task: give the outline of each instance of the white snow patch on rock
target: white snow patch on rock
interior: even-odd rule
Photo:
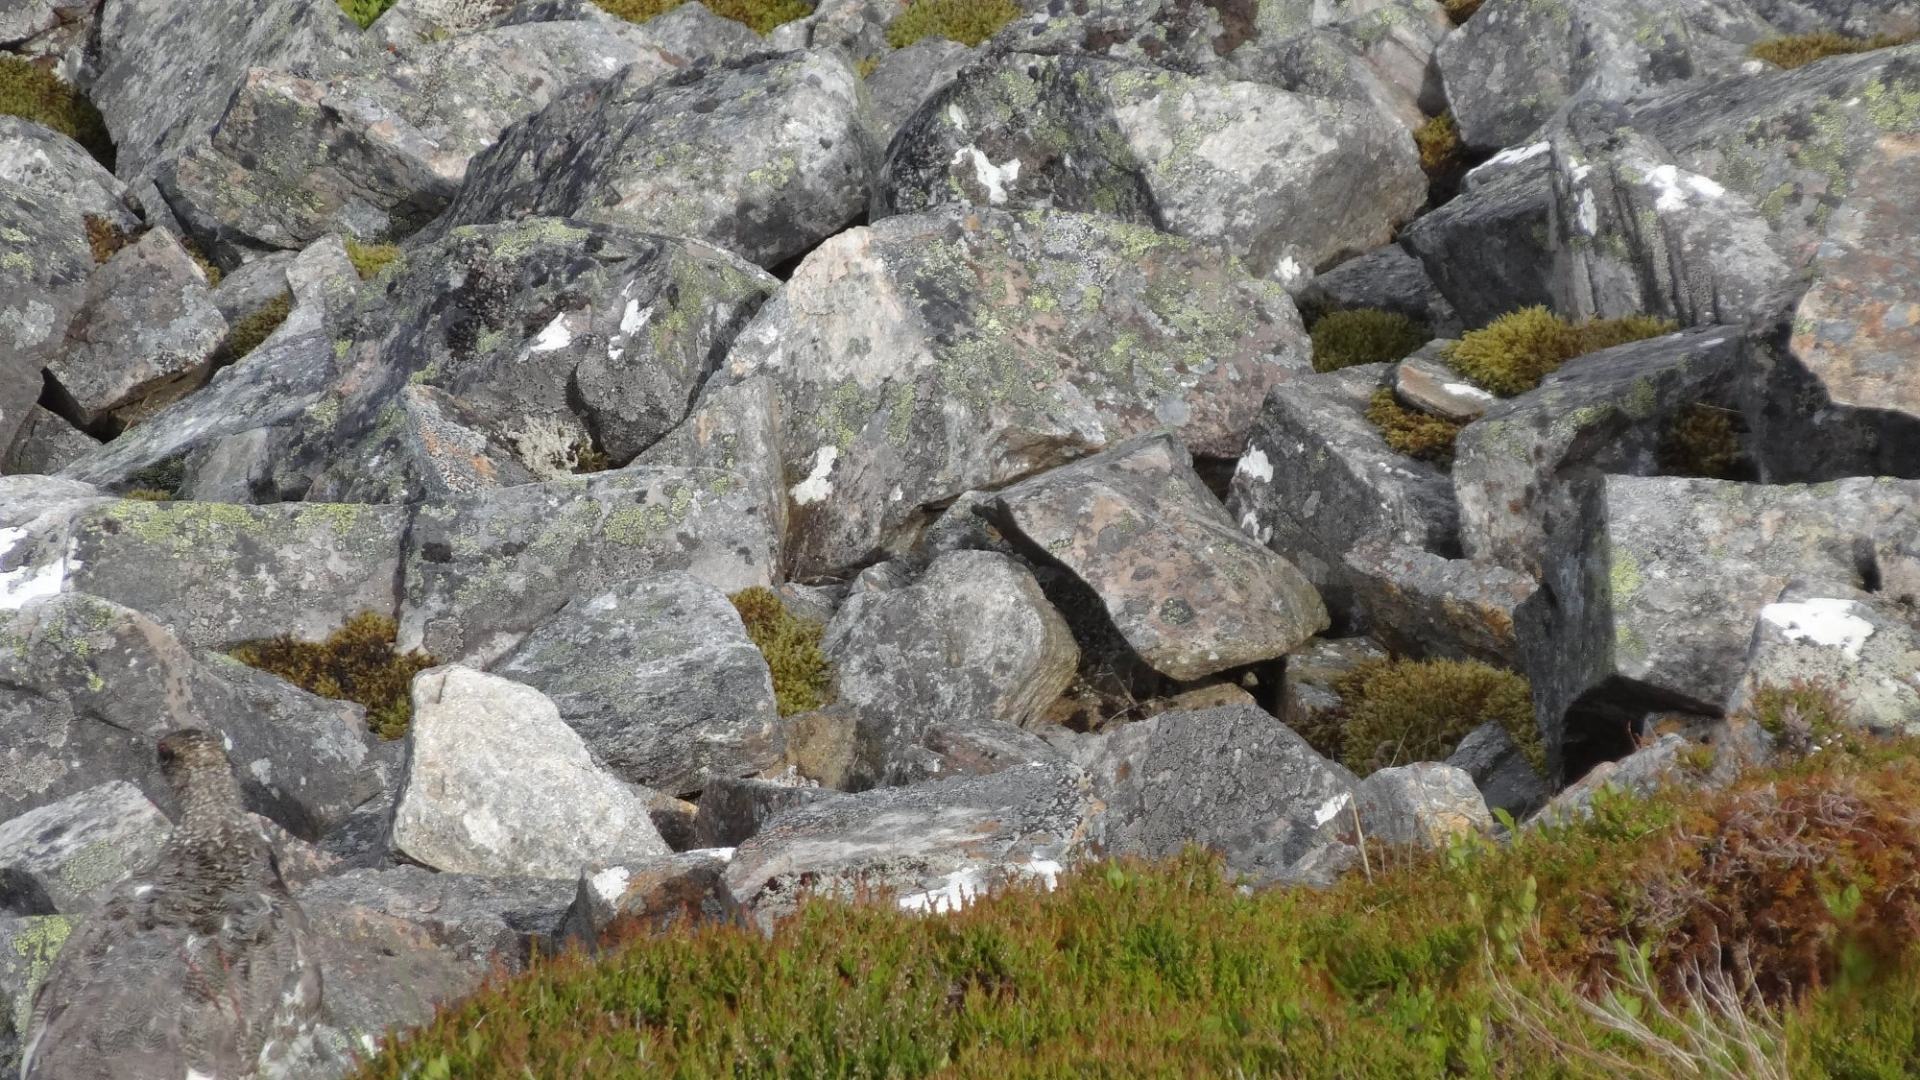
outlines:
[[[807,478],[791,487],[790,494],[797,504],[806,505],[826,499],[833,492],[829,477],[839,454],[838,447],[828,445],[820,447],[816,452],[813,468]]]
[[[1246,475],[1262,482],[1271,482],[1274,474],[1272,464],[1263,449],[1253,448],[1240,459],[1236,467],[1236,473]]]
[[[1852,600],[1833,598],[1814,598],[1803,601],[1774,603],[1762,609],[1761,620],[1777,628],[1790,641],[1807,641],[1820,646],[1839,649],[1850,660],[1858,660],[1863,646],[1875,630],[1871,622],[1853,613],[1855,605]]]
[[[951,164],[958,165],[971,157],[975,178],[987,191],[990,204],[1001,205],[1007,201],[1006,186],[1017,181],[1021,165],[1020,159],[1016,158],[996,167],[983,152],[974,147],[965,147],[957,152]]]
[[[563,314],[557,317],[544,328],[529,347],[529,351],[536,352],[553,351],[567,347],[572,341],[572,335],[565,321],[567,317]]]

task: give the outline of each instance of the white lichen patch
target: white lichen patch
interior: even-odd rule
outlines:
[[[598,872],[590,877],[590,884],[597,896],[604,902],[611,905],[616,903],[624,896],[631,877],[630,873],[625,867],[611,866]]]
[[[829,477],[840,453],[838,448],[831,445],[819,447],[816,453],[813,467],[807,478],[791,487],[790,494],[796,503],[802,506],[825,500],[833,491]]]
[[[1675,212],[1685,210],[1694,196],[1711,199],[1725,195],[1725,188],[1709,178],[1680,170],[1669,163],[1655,167],[1648,175],[1648,182],[1656,193],[1655,209],[1661,212]]]
[[[37,563],[29,560],[10,570],[0,571],[0,610],[18,610],[31,601],[60,594],[71,573],[81,568],[81,562],[74,556],[74,545],[70,544],[64,556]],[[4,564],[18,550],[31,543],[36,522],[14,528],[0,528],[0,564]]]
[[[1854,613],[1855,603],[1851,600],[1835,598],[1812,598],[1804,601],[1773,603],[1761,610],[1762,621],[1776,628],[1790,642],[1806,641],[1819,646],[1838,649],[1850,660],[1858,660],[1863,646],[1875,630],[1870,621]]]
[[[1270,460],[1264,450],[1256,447],[1252,449],[1240,459],[1236,467],[1236,474],[1244,475],[1261,482],[1272,482],[1274,471]]]
[[[1016,157],[996,167],[982,151],[972,147],[965,147],[956,152],[951,164],[958,166],[970,159],[975,178],[986,191],[991,205],[1002,205],[1008,200],[1007,187],[1017,181],[1021,166],[1020,160]]]
[[[1349,793],[1341,792],[1326,800],[1315,812],[1314,819],[1316,827],[1322,827],[1330,822],[1341,812],[1347,808],[1351,797]]]

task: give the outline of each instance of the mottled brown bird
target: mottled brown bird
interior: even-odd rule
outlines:
[[[271,1075],[312,1036],[320,1008],[321,988],[305,917],[287,890],[268,842],[242,808],[239,788],[218,736],[186,728],[166,735],[157,745],[162,771],[177,797],[179,815],[171,840],[150,872],[122,884],[108,901],[77,925],[35,998],[21,1073],[23,1080],[230,1080]]]

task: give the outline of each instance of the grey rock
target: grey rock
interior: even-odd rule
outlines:
[[[961,719],[939,719],[928,725],[916,745],[908,748],[892,761],[887,779],[893,784],[910,785],[968,775],[986,775],[1019,765],[1060,764],[1066,760],[1047,738],[1043,719],[1032,724],[1033,731],[998,723]]]
[[[1920,33],[1920,16],[1900,0],[1747,0],[1752,9],[1784,33],[1805,33],[1830,30],[1858,37],[1870,37],[1880,34],[1896,35]]]
[[[1336,819],[1351,812],[1356,780],[1346,769],[1323,758],[1276,718],[1253,705],[1243,705],[1186,713],[1170,713],[1124,726],[1107,735],[1088,770],[1096,796],[1105,806],[1093,819],[1088,841],[1106,857],[1171,858],[1191,843],[1219,852],[1233,871],[1257,880],[1272,880],[1351,823]]]
[[[127,206],[127,187],[75,141],[38,123],[12,116],[0,116],[0,186],[21,190],[57,203],[65,216],[81,219],[91,214],[122,230],[134,230],[140,223]]]
[[[702,3],[691,0],[647,21],[641,27],[648,37],[673,54],[691,64],[722,62],[747,56],[765,50],[768,42],[744,24],[715,14]],[[539,5],[524,5],[510,22],[532,19]],[[576,6],[585,9],[581,14],[591,14],[606,18],[616,18],[602,12],[591,2],[579,2]]]
[[[1151,435],[1120,444],[1100,454],[1002,490],[992,502],[1001,530],[1066,568],[1098,596],[1113,624],[1142,660],[1169,677],[1185,681],[1281,656],[1328,626],[1327,611],[1310,582],[1293,565],[1236,529],[1233,521],[1193,471],[1187,450],[1170,435]]]
[[[678,572],[629,582],[603,593],[578,597],[536,628],[491,671],[545,693],[602,764],[624,779],[670,794],[691,794],[716,779],[756,774],[782,760],[779,714],[766,662],[747,635],[738,614],[718,588]]]
[[[230,325],[255,312],[272,300],[290,294],[291,288],[288,274],[300,253],[289,251],[277,251],[259,255],[222,276],[211,292],[212,301]],[[340,250],[344,258],[344,246]]]
[[[857,77],[843,59],[828,52],[752,57],[691,70],[658,84],[640,68],[630,68],[608,81],[561,94],[546,109],[504,132],[496,144],[471,162],[465,184],[442,220],[445,226],[504,221],[530,216],[559,216],[624,224],[707,240],[761,266],[774,267],[810,249],[855,220],[868,202],[871,155],[866,108]]]
[[[1523,819],[1546,803],[1554,792],[1499,722],[1491,722],[1476,729],[1461,740],[1445,763],[1466,772],[1477,786],[1488,809],[1505,811],[1516,819]]]
[[[787,482],[782,457],[781,403],[775,383],[769,378],[754,378],[703,392],[697,411],[634,459],[635,466],[674,466],[721,469],[742,476],[756,494],[775,536],[785,536],[788,522]],[[823,623],[831,612],[816,617]]]
[[[1355,793],[1362,827],[1366,839],[1393,846],[1412,846],[1428,850],[1444,850],[1460,837],[1491,834],[1495,823],[1471,775],[1449,764],[1424,762],[1378,770],[1361,782]]]
[[[87,282],[94,269],[83,220],[54,195],[0,183],[0,446],[11,446],[41,394],[41,369],[64,345],[69,322],[87,295]]]
[[[402,50],[475,32],[500,21],[516,7],[517,0],[397,0],[367,29],[387,45]]]
[[[894,136],[925,101],[950,83],[975,56],[974,49],[943,38],[931,37],[881,57],[864,81],[871,104],[871,131],[875,148],[884,152]]]
[[[773,48],[823,50],[837,48],[856,60],[876,59],[889,51],[885,33],[887,26],[906,10],[907,0],[819,0],[811,14],[775,27],[768,36]]]
[[[1540,143],[1510,149],[1469,175],[1462,194],[1413,222],[1399,238],[1402,245],[1419,259],[1466,329],[1477,328],[1512,310],[1551,303],[1555,252],[1549,235],[1554,208],[1548,144]]]
[[[1229,457],[1240,451],[1264,390],[1288,371],[1307,367],[1305,336],[1291,302],[1277,285],[1247,277],[1215,249],[1093,215],[947,210],[848,230],[814,251],[739,338],[708,390],[763,375],[775,382],[782,407],[782,457],[793,505],[789,534],[791,574],[802,579],[871,560],[891,542],[904,546],[936,507],[967,491],[996,487],[1153,429],[1172,427],[1195,453]]]
[[[1756,692],[1768,686],[1824,685],[1836,696],[1840,721],[1856,728],[1884,734],[1920,733],[1920,632],[1908,613],[1869,595],[1847,595],[1845,590],[1789,588],[1779,599],[1760,609],[1745,669],[1727,705],[1728,714],[1738,714],[1751,705]]]
[[[11,475],[26,474],[52,474],[97,448],[100,444],[90,436],[75,428],[61,417],[35,404],[0,464],[0,473]]]
[[[1040,5],[1004,29],[993,41],[994,48],[1016,48],[1043,53],[1084,51],[1136,61],[1150,60],[1173,70],[1195,75],[1231,73],[1257,79],[1270,45],[1286,42],[1316,26],[1325,26],[1352,9],[1302,0],[1258,0],[1229,10],[1177,0],[1112,0],[1098,5]]]
[[[1424,265],[1399,244],[1389,244],[1345,261],[1319,274],[1297,294],[1302,310],[1322,312],[1366,308],[1379,309],[1401,314],[1420,324],[1436,336],[1457,336],[1461,328],[1452,306],[1440,292]]]
[[[644,793],[596,767],[582,739],[564,724],[552,702],[532,688],[456,665],[423,672],[413,683],[414,718],[409,733],[407,768],[400,788],[390,840],[394,853],[437,870],[460,873],[573,879],[583,864],[611,863],[666,854],[668,850],[651,821]]]
[[[1372,638],[1355,637],[1332,639],[1316,639],[1287,657],[1281,689],[1279,716],[1297,734],[1325,729],[1334,722],[1345,705],[1334,685],[1344,676],[1363,665],[1388,658],[1388,652]]]
[[[724,877],[732,853],[724,849],[690,851],[643,863],[587,868],[580,875],[573,903],[562,918],[558,936],[562,942],[592,951],[613,934],[660,933],[711,923],[729,922],[738,917]]]
[[[700,795],[694,837],[695,847],[703,849],[736,847],[758,833],[766,822],[787,810],[841,795],[838,791],[809,784],[756,779],[717,778],[708,782]]]
[[[1479,660],[1503,667],[1516,667],[1520,661],[1513,623],[1514,610],[1535,591],[1534,578],[1496,565],[1460,559],[1448,559],[1425,550],[1377,538],[1360,543],[1348,551],[1342,563],[1354,595],[1356,607],[1369,631],[1401,655]]]
[[[171,822],[133,785],[119,780],[75,793],[0,823],[0,910],[10,915],[76,915],[99,905],[122,880],[148,868],[172,834]]]
[[[1449,366],[1444,359],[1447,350],[1455,341],[1433,341],[1399,363],[1393,369],[1392,383],[1396,399],[1409,408],[1461,423],[1477,420],[1498,403],[1496,396],[1474,384]]]

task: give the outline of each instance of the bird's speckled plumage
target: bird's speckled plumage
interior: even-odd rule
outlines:
[[[124,1080],[128,1078],[235,1080],[267,1073],[312,1031],[320,1009],[321,990],[305,917],[288,892],[266,839],[243,810],[237,785],[218,736],[189,728],[169,734],[159,744],[160,763],[182,809],[171,840],[150,872],[128,881],[76,928],[36,996],[22,1070],[23,1080]]]

